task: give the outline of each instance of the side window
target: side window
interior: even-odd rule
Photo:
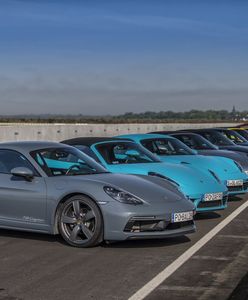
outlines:
[[[116,143],[102,144],[96,145],[96,148],[99,152],[107,164],[116,164],[114,165],[120,164],[141,163],[143,163],[154,162],[154,158],[149,156],[149,153],[146,153],[146,150],[131,142],[123,143],[125,142],[121,142],[117,144]]]
[[[74,175],[78,175],[93,174],[99,172],[106,171],[101,169],[98,165],[94,163],[93,159],[89,158],[85,155],[81,154],[78,150],[74,149],[62,148],[49,148],[47,149],[43,149],[36,151],[31,152],[31,155],[46,173],[49,176],[58,176],[71,174]]]
[[[31,163],[20,153],[16,151],[10,150],[2,150],[4,149],[0,150],[0,173],[9,174],[11,174],[11,170],[14,168],[19,167],[24,167],[28,168],[34,172],[35,176],[39,176],[39,175]]]
[[[145,140],[141,142],[142,145],[151,152],[154,153],[158,153],[157,148],[154,144],[153,141]]]
[[[118,144],[114,146],[112,151],[114,158],[114,160],[112,160],[112,164],[117,164],[136,163],[142,163],[151,162],[152,160],[142,151],[140,151],[140,149],[136,147],[133,147],[133,145],[122,144]]]
[[[114,161],[113,159],[112,163],[116,164],[124,162],[128,159],[128,157],[126,153],[127,152],[127,148],[123,145],[117,145],[113,147],[113,151]]]
[[[235,137],[228,133],[224,131],[222,131],[221,134],[222,134],[227,138],[232,139],[230,140],[235,140]]]
[[[195,144],[194,146],[194,142],[190,137],[186,136],[180,136],[181,141],[189,147],[192,148],[194,148]]]
[[[216,139],[215,141],[214,137],[210,136],[212,135],[210,134],[206,132],[207,133],[203,133],[202,136],[214,144],[216,143]]]

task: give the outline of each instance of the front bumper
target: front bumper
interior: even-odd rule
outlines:
[[[226,193],[224,193],[223,198],[222,200],[209,201],[205,201],[203,200],[204,196],[202,194],[200,197],[196,198],[190,198],[190,199],[194,204],[196,208],[196,212],[209,212],[213,211],[222,210],[226,208],[227,206],[228,198],[228,194]]]
[[[244,182],[243,186],[227,186],[228,190],[228,195],[237,195],[244,194],[248,192],[248,180],[244,181]]]
[[[142,205],[128,205],[111,202],[101,206],[104,222],[104,239],[114,241],[140,239],[159,239],[169,237],[183,236],[183,235],[195,232],[196,228],[193,220],[179,223],[172,223],[171,220],[173,212],[179,212],[192,211],[192,206],[189,202],[186,207],[180,207],[180,201],[175,205],[174,211],[164,204],[159,205],[155,208],[150,206]],[[179,208],[175,207],[179,206]]]

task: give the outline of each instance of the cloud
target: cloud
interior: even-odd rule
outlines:
[[[40,1],[14,0],[10,1],[15,4],[10,7],[1,10],[0,13],[3,17],[7,14],[13,17],[36,23],[41,22],[47,26],[52,25],[67,27],[76,27],[85,26],[101,30],[106,29],[111,31],[115,31],[116,27],[135,27],[148,28],[157,30],[186,32],[205,36],[220,37],[234,37],[241,34],[245,37],[248,33],[248,29],[245,25],[237,27],[223,22],[204,21],[199,19],[165,16],[161,16],[159,11],[155,14],[149,14],[141,9],[139,14],[127,13],[117,13],[109,6],[105,7],[100,5],[96,6],[86,5],[79,2],[70,2],[70,6],[66,1]]]
[[[75,74],[68,77],[60,74],[44,74],[37,72],[30,72],[22,76],[10,77],[4,76],[0,77],[0,101],[2,114],[16,114],[33,113],[40,114],[44,113],[85,114],[121,114],[127,111],[139,112],[149,110],[155,111],[166,110],[187,110],[196,107],[200,109],[216,108],[217,109],[228,109],[234,104],[239,103],[241,108],[246,108],[246,101],[248,93],[248,88],[245,86],[226,85],[214,84],[210,82],[204,85],[199,83],[187,84],[180,82],[173,86],[168,83],[167,85],[156,85],[156,77],[152,82],[147,78],[141,78],[137,81],[137,76],[132,77],[123,75],[118,77],[108,75],[88,73],[79,75]]]
[[[147,15],[131,15],[127,16],[119,15],[114,15],[112,16],[105,16],[104,18],[107,20],[111,20],[117,23],[124,24],[131,26],[134,26],[150,28],[165,30],[175,30],[185,32],[197,33],[202,35],[215,36],[234,36],[238,34],[248,34],[248,28],[242,27],[236,27],[219,23],[209,22],[200,21],[192,19],[167,17]]]

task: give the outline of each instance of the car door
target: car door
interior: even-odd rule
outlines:
[[[3,149],[0,149],[0,225],[5,226],[25,228],[32,228],[40,230],[44,229],[47,223],[46,208],[47,203],[46,186],[45,180],[39,174],[33,166],[24,155],[16,151]],[[33,180],[29,181],[22,177],[13,176],[10,171],[16,167],[25,167],[31,169],[34,174]]]

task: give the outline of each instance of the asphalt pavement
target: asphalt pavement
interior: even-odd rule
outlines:
[[[121,300],[128,299],[134,295],[161,272],[176,261],[180,256],[192,247],[247,201],[248,197],[230,199],[229,206],[226,210],[214,213],[203,214],[196,217],[197,232],[187,236],[162,240],[129,241],[85,249],[73,248],[64,244],[61,238],[47,235],[0,230],[0,300],[57,300],[78,299]],[[187,300],[202,299],[231,299],[240,300],[238,296],[247,296],[243,286],[248,270],[248,208],[246,208],[219,232],[181,265],[165,280],[151,290],[145,299],[167,299],[172,300],[182,299]],[[143,299],[137,296],[137,300]]]

